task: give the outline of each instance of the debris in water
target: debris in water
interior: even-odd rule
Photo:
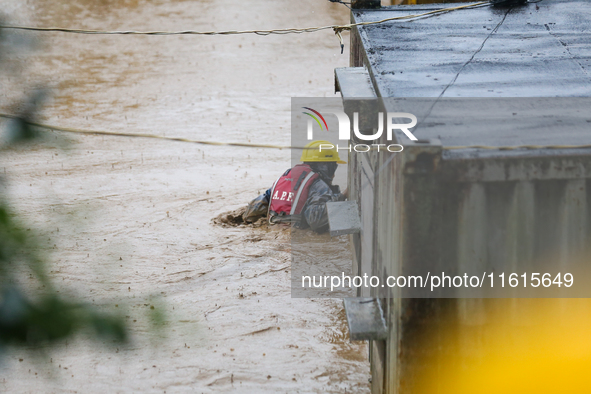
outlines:
[[[219,225],[224,226],[230,226],[235,227],[244,225],[246,226],[259,227],[268,226],[267,221],[264,217],[252,223],[244,222],[243,215],[248,207],[245,206],[232,211],[226,212],[219,215],[212,220],[213,223]]]

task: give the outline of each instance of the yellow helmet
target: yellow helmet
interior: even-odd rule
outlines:
[[[306,145],[304,149],[300,160],[303,162],[335,162],[339,164],[345,164],[347,163],[339,158],[338,152],[334,144],[328,141],[324,140],[318,140],[310,142]]]

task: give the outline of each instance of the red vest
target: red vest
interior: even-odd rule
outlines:
[[[288,173],[282,176],[276,181],[271,190],[271,197],[269,205],[269,213],[273,212],[277,215],[299,215],[308,199],[309,189],[312,184],[319,176],[306,164],[298,164],[291,169]]]

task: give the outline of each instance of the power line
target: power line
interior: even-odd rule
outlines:
[[[129,133],[113,132],[94,130],[85,130],[58,126],[28,121],[21,118],[21,117],[14,115],[0,113],[0,118],[11,119],[17,119],[31,126],[48,130],[86,135],[97,135],[123,137],[156,139],[205,145],[222,146],[229,146],[249,148],[284,149],[303,149],[294,147],[268,144],[260,144],[233,142],[223,142],[200,140],[195,140],[177,137],[166,137],[153,134],[137,133]]]
[[[344,5],[350,10],[351,10],[351,6],[350,8],[351,2],[345,2],[341,0],[327,0],[330,2],[334,3],[338,3]]]
[[[417,18],[429,15],[476,7],[490,4],[487,0],[475,3],[452,7],[433,10],[424,13],[407,15],[387,18],[377,21],[362,22],[343,25],[331,25],[315,27],[274,29],[266,30],[236,30],[214,31],[198,31],[194,30],[172,31],[136,31],[132,30],[120,31],[115,31],[88,29],[79,29],[56,27],[41,27],[0,25],[0,28],[8,29],[34,31],[47,32],[57,32],[83,34],[114,35],[228,35],[251,34],[263,35],[278,34],[293,34],[308,33],[331,29],[338,31],[349,30],[354,27],[374,25],[396,20],[401,20]]]
[[[145,138],[197,144],[215,146],[227,146],[247,148],[277,149],[281,150],[286,149],[293,149],[302,150],[308,148],[293,146],[232,142],[224,142],[200,140],[195,140],[177,137],[166,137],[153,134],[137,133],[127,133],[77,129],[27,121],[18,116],[8,114],[0,113],[0,118],[11,119],[18,119],[31,126],[49,130],[85,135],[96,135],[137,138]],[[568,149],[587,149],[591,148],[591,144],[587,145],[527,145],[505,146],[472,145],[460,146],[443,146],[442,150],[478,149],[491,150],[519,150]]]
[[[344,46],[341,35],[341,31],[350,30],[354,27],[367,26],[375,25],[397,20],[406,20],[463,9],[477,7],[490,4],[488,0],[475,3],[453,7],[438,9],[422,13],[387,18],[377,21],[355,23],[343,25],[331,25],[315,27],[301,28],[291,28],[264,30],[237,30],[215,31],[198,31],[194,30],[174,31],[136,31],[132,30],[124,31],[116,31],[85,29],[79,29],[56,27],[41,27],[0,25],[0,29],[8,29],[29,31],[50,32],[57,32],[94,35],[207,35],[211,36],[216,35],[230,35],[251,34],[262,35],[264,36],[274,34],[296,34],[309,33],[332,29],[339,39],[341,43],[341,53]]]

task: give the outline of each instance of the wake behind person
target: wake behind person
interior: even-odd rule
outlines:
[[[329,228],[326,206],[326,202],[337,201],[344,201],[347,197],[347,189],[341,194],[339,186],[332,184],[338,164],[347,164],[341,160],[336,149],[329,141],[317,140],[306,145],[301,157],[301,163],[286,171],[282,176],[278,178],[270,189],[249,203],[247,210],[243,215],[244,222],[254,222],[266,215],[270,224],[288,223],[298,228],[304,229],[309,228],[318,233],[326,232]],[[332,146],[331,150],[325,147]]]

